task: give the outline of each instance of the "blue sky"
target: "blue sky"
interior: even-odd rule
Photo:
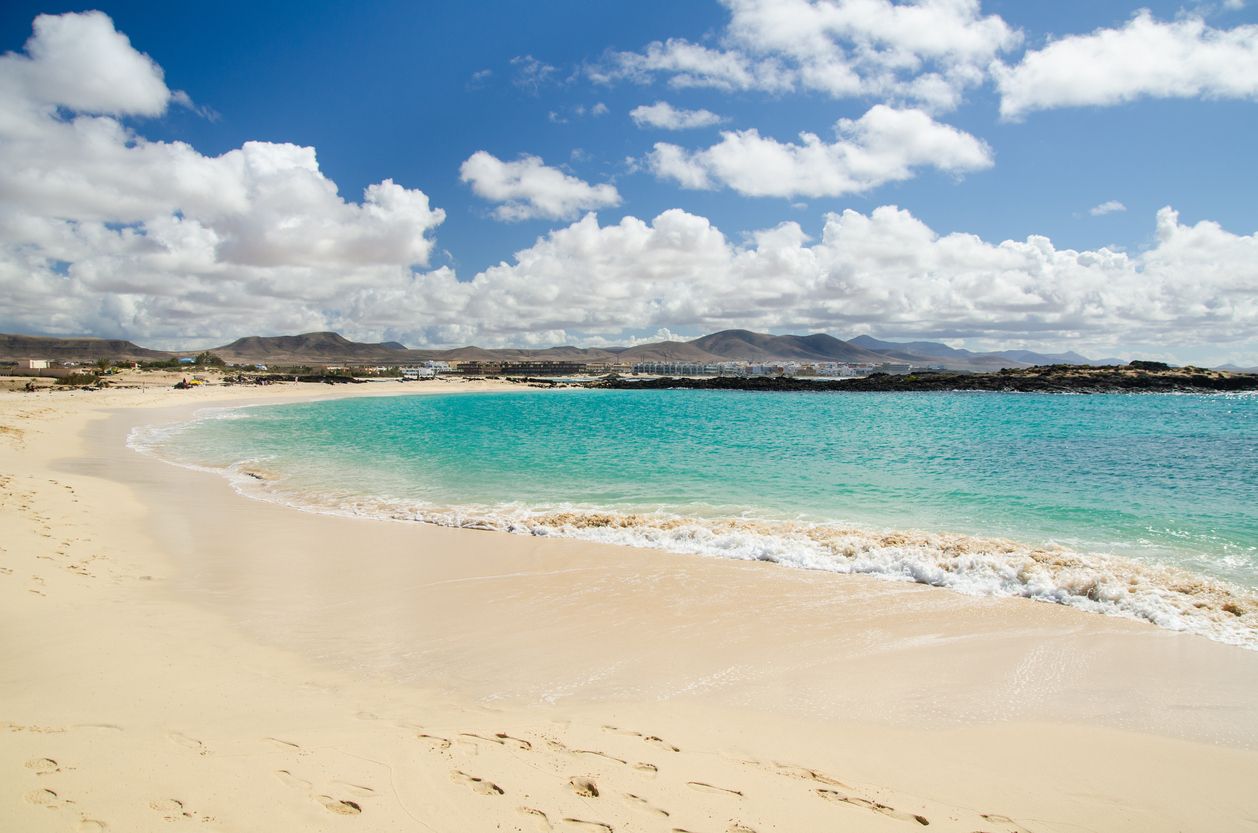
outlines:
[[[612,344],[740,326],[758,330],[941,339],[976,348],[1022,346],[1189,361],[1258,363],[1258,172],[1252,140],[1258,123],[1258,13],[1252,3],[1049,3],[859,0],[716,3],[542,3],[206,4],[104,3],[92,17],[82,7],[8,2],[0,15],[0,117],[0,162],[23,173],[0,185],[0,284],[20,286],[0,330],[130,337],[147,344],[212,344],[230,337],[330,328],[361,339],[396,338],[408,344]],[[92,165],[72,146],[88,123],[125,134]],[[637,108],[662,103],[707,125],[670,130]],[[221,204],[184,187],[191,170],[215,193],[241,195]],[[388,180],[396,191],[365,207],[363,190]],[[95,76],[113,76],[113,91],[92,88]],[[50,22],[46,33],[31,36],[37,15]],[[314,164],[288,147],[314,148]],[[266,156],[264,170],[237,157]]]

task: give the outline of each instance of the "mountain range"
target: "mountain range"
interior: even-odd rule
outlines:
[[[976,352],[930,341],[890,342],[863,335],[846,341],[824,333],[805,335],[773,335],[742,330],[726,330],[687,341],[664,341],[625,347],[591,348],[564,346],[539,349],[462,347],[450,349],[411,349],[398,342],[364,343],[351,341],[334,332],[318,332],[287,336],[249,336],[209,350],[231,364],[402,364],[427,360],[462,361],[504,361],[537,360],[591,362],[685,361],[690,362],[749,361],[782,361],[862,363],[907,362],[917,366],[969,371],[986,371],[1051,364],[1106,365],[1126,363],[1119,359],[1091,359],[1075,353],[1044,354],[1023,350]],[[62,338],[0,334],[0,360],[34,357],[68,361],[93,361],[104,358],[151,361],[195,354],[201,351],[162,351],[147,349],[125,340]]]

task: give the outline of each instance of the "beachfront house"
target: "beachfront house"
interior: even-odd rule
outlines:
[[[23,358],[17,360],[17,368],[20,370],[41,370],[48,369],[51,365],[51,361],[47,359]]]

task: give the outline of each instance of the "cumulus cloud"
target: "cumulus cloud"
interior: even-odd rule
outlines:
[[[511,222],[537,218],[560,219],[573,217],[586,210],[614,206],[620,203],[620,196],[615,187],[609,184],[592,185],[553,167],[546,166],[538,156],[524,156],[514,162],[505,162],[485,151],[477,151],[463,163],[460,169],[462,181],[468,183],[479,197],[501,204],[494,210],[494,216],[501,220]]]
[[[1110,105],[1142,98],[1204,97],[1258,99],[1258,24],[1241,25],[1231,29],[1214,29],[1198,16],[1187,16],[1168,22],[1156,20],[1148,10],[1141,10],[1121,29],[1104,28],[1085,35],[1070,36],[1051,42],[1042,49],[1027,52],[1019,63],[1011,67],[997,64],[995,73],[1001,97],[1000,111],[1005,118],[1016,119],[1031,111],[1065,106]]]
[[[116,31],[110,18],[100,11],[58,16],[40,15],[33,23],[34,34],[26,45],[26,55],[10,53],[0,57],[0,75],[6,88],[6,104],[22,104],[46,110],[60,106],[83,113],[156,116],[164,112],[175,94],[166,87],[162,70],[149,56],[134,49],[126,36]]]
[[[641,82],[664,76],[672,86],[779,92],[804,88],[836,97],[872,96],[894,101],[906,101],[934,111],[953,109],[960,103],[964,90],[985,80],[988,65],[1000,54],[1020,45],[1021,34],[996,15],[982,16],[978,0],[921,0],[896,4],[890,0],[725,0],[731,19],[721,37],[721,48],[712,48],[677,38],[649,43],[641,52],[615,52],[588,72],[595,81],[609,82],[623,78]]]
[[[651,105],[641,105],[630,111],[630,116],[639,127],[653,127],[670,130],[677,130],[697,128],[715,125],[723,121],[722,117],[706,109],[690,110],[674,107],[667,102],[659,101]]]
[[[512,263],[499,264],[458,285],[447,271],[421,279],[422,293],[406,302],[434,331],[489,343],[522,343],[542,332],[550,343],[587,340],[613,341],[627,333],[665,329],[702,332],[728,327],[848,334],[875,326],[904,335],[936,336],[944,331],[958,338],[1120,345],[1126,343],[1197,344],[1204,330],[1214,343],[1245,342],[1258,338],[1258,235],[1235,235],[1208,221],[1187,225],[1169,207],[1157,212],[1157,244],[1144,253],[1059,248],[1043,236],[991,243],[969,234],[938,234],[906,210],[886,205],[866,214],[850,210],[827,215],[819,240],[813,240],[792,221],[758,232],[742,243],[732,242],[705,218],[673,209],[648,222],[632,217],[602,227],[592,213],[517,253]],[[440,297],[452,305],[440,314],[431,309],[423,299]]]
[[[133,47],[104,14],[93,13],[38,17],[24,53],[0,57],[0,282],[6,287],[8,321],[55,331],[161,332],[217,310],[234,309],[247,321],[251,310],[293,304],[280,318],[294,321],[311,319],[307,303],[334,303],[339,294],[377,281],[383,272],[407,276],[409,267],[426,265],[433,243],[428,233],[445,219],[423,193],[386,181],[367,187],[360,203],[346,202],[319,169],[313,148],[253,141],[217,157],[206,157],[184,143],[148,141],[114,117],[160,115],[178,96],[166,87],[160,68]]]
[[[952,174],[980,170],[993,165],[990,148],[972,135],[940,123],[920,110],[899,110],[877,104],[857,120],[843,119],[836,124],[837,142],[827,143],[812,133],[800,133],[800,144],[783,143],[763,136],[755,129],[723,132],[721,142],[694,153],[668,143],[657,143],[648,159],[655,175],[676,181],[684,187],[701,189],[727,186],[747,196],[835,196],[866,191],[881,184],[910,178],[914,168],[929,166]]]

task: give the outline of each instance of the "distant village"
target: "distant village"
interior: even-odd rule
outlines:
[[[833,362],[764,361],[746,362],[733,361],[711,362],[659,361],[641,361],[632,363],[545,361],[489,362],[472,361],[459,363],[429,362],[418,368],[406,368],[405,372],[428,371],[432,374],[443,372],[455,372],[471,376],[503,375],[558,376],[650,375],[655,376],[699,377],[703,376],[720,377],[724,376],[741,377],[763,376],[849,378],[865,376],[877,372],[892,374],[908,374],[914,367],[907,363],[862,364]]]
[[[720,377],[777,377],[858,378],[876,373],[907,374],[915,369],[911,363],[863,363],[780,361],[755,361],[687,362],[683,361],[595,362],[540,360],[501,361],[451,361],[429,360],[403,365],[355,364],[314,364],[288,365],[255,363],[229,364],[210,352],[158,361],[99,361],[91,363],[32,358],[0,363],[0,372],[6,375],[80,379],[85,376],[107,374],[116,368],[135,370],[189,370],[218,369],[229,373],[304,374],[362,377],[395,377],[404,381],[434,378],[441,375],[473,377],[529,377],[552,378],[620,376]]]
[[[866,376],[873,373],[908,374],[914,367],[907,363],[858,364],[831,362],[764,361],[750,362],[727,361],[711,363],[673,361],[643,361],[632,363],[535,360],[507,361],[439,361],[433,360],[406,366],[367,366],[327,365],[322,368],[327,373],[351,373],[355,375],[397,375],[409,379],[430,378],[444,374],[478,377],[511,376],[553,378],[637,375],[687,377],[748,377],[761,376],[851,378]]]

